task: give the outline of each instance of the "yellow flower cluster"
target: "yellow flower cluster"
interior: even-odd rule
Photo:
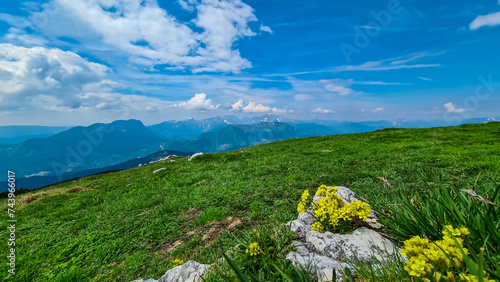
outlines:
[[[311,229],[319,232],[324,233],[325,231],[324,227],[323,226],[320,222],[314,222],[312,225]]]
[[[306,212],[307,208],[306,210],[307,203],[308,204],[312,201],[312,197],[310,195],[308,190],[305,190],[302,195],[301,198],[301,202],[298,204],[297,211],[302,214],[302,213]]]
[[[302,195],[301,198],[302,202],[307,203],[311,201],[312,199],[312,197],[310,195],[308,190],[305,190]]]
[[[250,244],[248,249],[246,249],[246,253],[250,254],[250,256],[256,256],[260,254],[264,254],[264,253],[260,247],[257,242],[255,242]]]
[[[460,269],[465,269],[464,259],[461,248],[465,254],[469,254],[467,248],[463,248],[463,242],[465,238],[471,232],[465,227],[455,228],[451,225],[446,225],[442,232],[443,236],[442,240],[431,242],[427,239],[416,236],[404,242],[404,246],[401,252],[403,256],[408,256],[405,269],[411,276],[420,277],[424,282],[437,281],[455,281],[455,275],[454,266]],[[461,273],[459,275],[461,281],[478,281],[476,277],[469,274]]]
[[[174,263],[174,267],[181,266],[179,265],[184,265],[184,261],[183,260],[175,259],[173,263]]]
[[[471,282],[479,282],[479,278],[476,276],[469,274],[467,274],[461,273],[459,276],[462,281]],[[488,277],[485,270],[484,272],[483,270],[483,274],[484,280],[486,282],[495,282],[497,281],[487,278]]]
[[[300,202],[297,207],[297,211],[301,214],[305,212],[306,212],[305,204],[302,202]]]
[[[312,208],[314,212],[314,216],[319,220],[312,225],[312,230],[315,230],[324,234],[326,228],[334,231],[339,224],[350,222],[355,218],[358,218],[362,220],[366,220],[370,214],[371,210],[368,204],[359,200],[345,205],[342,198],[336,194],[339,188],[335,187],[329,187],[325,185],[321,185],[315,195],[321,198],[315,202]],[[306,207],[312,200],[308,190],[305,190],[297,207],[298,213],[303,213],[307,211]]]

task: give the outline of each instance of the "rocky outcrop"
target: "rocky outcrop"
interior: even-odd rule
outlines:
[[[203,153],[199,152],[200,153],[196,153],[192,155],[192,156],[188,158],[188,161],[193,161],[191,160],[199,156],[203,155]]]
[[[321,281],[332,281],[333,271],[337,271],[337,277],[341,276],[340,267],[345,268],[349,260],[358,260],[367,263],[371,263],[373,257],[379,260],[387,260],[387,255],[392,255],[395,250],[395,247],[390,240],[383,237],[375,230],[365,227],[361,227],[348,234],[334,234],[330,232],[321,233],[311,229],[311,225],[315,220],[312,209],[309,209],[307,213],[300,214],[297,220],[292,221],[288,223],[293,231],[297,234],[300,240],[293,242],[297,249],[287,255],[287,259],[292,261],[294,265],[299,265],[307,269]],[[347,188],[337,186],[340,190],[336,193],[343,198],[346,203],[360,199],[356,194]],[[374,228],[380,228],[381,226],[377,221],[377,216],[373,211],[371,215],[367,220],[368,225]],[[314,202],[320,199],[318,197],[314,197]]]
[[[167,271],[159,280],[149,279],[145,281],[143,280],[135,280],[130,282],[197,282],[202,281],[201,277],[207,273],[210,267],[210,265],[201,264],[197,262],[193,261],[189,261],[184,264],[173,268]]]
[[[166,272],[157,282],[196,282],[201,281],[201,277],[210,269],[210,265],[201,264],[197,262],[193,261],[189,261],[184,264],[171,269]]]

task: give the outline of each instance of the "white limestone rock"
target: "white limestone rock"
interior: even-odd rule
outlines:
[[[382,260],[381,254],[387,254],[392,255],[394,250],[394,246],[392,242],[373,230],[365,227],[361,227],[348,234],[334,234],[330,232],[321,233],[316,231],[307,232],[306,237],[306,247],[313,252],[336,259],[340,261],[346,262],[346,258],[353,260],[359,260],[366,263],[371,263],[373,254],[378,260]]]
[[[337,277],[341,276],[339,266],[345,268],[348,264],[348,260],[358,260],[364,263],[372,263],[373,256],[380,261],[388,261],[387,254],[391,256],[396,249],[392,242],[373,230],[365,227],[361,227],[348,234],[334,234],[330,232],[321,233],[310,229],[306,231],[305,243],[294,242],[298,246],[296,251],[288,254],[286,258],[292,261],[295,266],[299,265],[309,270],[316,277],[321,281],[331,281],[333,269],[337,272]]]
[[[203,155],[203,153],[199,152],[200,153],[196,153],[192,155],[192,156],[188,158],[188,161],[193,161],[191,160],[199,156]]]
[[[306,213],[299,214],[298,219],[293,221],[290,221],[288,224],[293,232],[295,232],[300,237],[305,237],[307,231],[312,229],[311,228],[311,224],[315,221],[315,217],[310,214],[306,212]]]
[[[382,236],[374,230],[365,227],[361,227],[348,234],[334,234],[330,232],[322,233],[312,230],[310,225],[315,221],[313,208],[309,208],[307,212],[299,215],[297,219],[288,223],[289,227],[305,242],[294,242],[297,250],[288,254],[287,259],[291,260],[294,265],[303,267],[308,270],[321,281],[331,281],[333,270],[337,271],[337,277],[341,276],[339,266],[346,268],[348,260],[358,260],[365,263],[371,263],[373,256],[380,261],[384,260],[387,261],[387,255],[391,256],[393,252],[398,250],[391,241]],[[361,199],[356,194],[346,187],[341,186],[337,186],[338,190],[337,195],[341,196],[346,204]],[[370,227],[377,229],[383,226],[377,222],[377,215],[372,211],[372,213],[366,221]],[[320,197],[314,197],[313,202],[319,201]]]
[[[359,200],[364,200],[353,192],[353,191],[346,187],[342,186],[335,186],[339,189],[338,190],[336,194],[343,198],[344,202],[344,203],[348,204],[351,202]],[[377,220],[378,218],[373,210],[372,211],[368,219],[373,219]]]
[[[339,277],[342,275],[339,269],[339,264],[343,269],[348,265],[345,263],[339,262],[329,257],[320,255],[309,251],[303,244],[295,240],[293,243],[298,249],[294,252],[289,253],[285,258],[292,261],[295,266],[301,266],[308,270],[311,274],[319,279],[319,281],[332,281],[333,277],[333,271],[336,271],[336,276]]]
[[[183,265],[175,267],[167,271],[157,282],[195,282],[202,281],[201,277],[207,273],[211,265],[206,265],[193,261],[188,261]]]

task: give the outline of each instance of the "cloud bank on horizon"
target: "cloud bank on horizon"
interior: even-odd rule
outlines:
[[[389,0],[376,3],[366,0],[340,4],[324,0],[290,6],[287,1],[197,0],[160,1],[152,0],[42,0],[37,1],[14,1],[0,4],[0,125],[79,125],[123,119],[136,118],[150,124],[172,119],[201,118],[225,114],[250,115],[269,113],[297,119],[375,120],[414,119],[464,119],[474,117],[498,116],[500,85],[500,58],[497,53],[500,42],[500,3],[493,1],[474,3],[459,1],[450,6],[429,1]]]

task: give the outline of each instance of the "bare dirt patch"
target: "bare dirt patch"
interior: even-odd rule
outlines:
[[[207,241],[211,241],[220,233],[228,230],[233,229],[240,224],[241,224],[241,220],[236,218],[230,217],[228,217],[222,221],[216,222],[212,222],[212,226],[208,232],[206,232],[202,238],[202,240]]]
[[[75,193],[92,190],[87,188],[81,187],[75,187],[73,188],[68,189],[62,188],[57,188],[37,193],[30,194],[24,195],[19,198],[18,203],[23,204],[28,204],[38,199],[48,197],[59,195],[67,193]]]
[[[38,194],[32,194],[21,196],[19,200],[17,201],[21,204],[28,204],[42,197],[41,193],[36,193]]]
[[[242,223],[240,219],[237,219],[235,220],[229,224],[228,229],[232,229],[241,224]]]
[[[176,248],[184,243],[183,241],[179,240],[176,241],[172,243],[168,243],[161,247],[160,250],[165,251],[172,251]]]
[[[193,230],[187,230],[186,234],[190,236],[197,234],[202,232],[203,228],[204,227],[199,227]]]

